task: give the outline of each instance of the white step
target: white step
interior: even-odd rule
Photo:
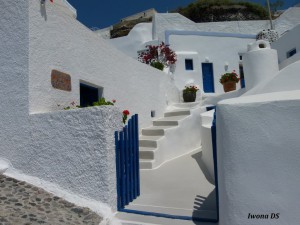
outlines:
[[[142,135],[149,136],[163,136],[165,134],[165,130],[167,129],[174,128],[174,126],[153,126],[151,127],[150,127],[142,129]]]
[[[164,117],[169,117],[178,116],[185,115],[189,115],[191,114],[190,110],[175,110],[168,112],[164,113]]]
[[[139,146],[142,147],[150,147],[157,148],[157,141],[161,138],[163,137],[161,136],[145,136],[143,135],[139,137]]]
[[[140,169],[152,169],[154,164],[154,160],[146,160],[140,159],[139,163]]]
[[[187,117],[189,115],[184,115],[182,116],[178,116],[166,117],[153,121],[153,125],[156,126],[176,126],[180,123],[177,122]]]
[[[122,224],[127,225],[196,225],[194,224],[201,225],[217,225],[220,223],[202,222],[195,222],[191,220],[190,220],[170,219],[166,218],[151,216],[146,216],[135,214],[118,212],[116,215],[117,218],[121,220]]]
[[[185,103],[184,102],[182,103],[175,103],[173,106],[173,107],[185,109],[191,109],[196,107],[200,105],[202,103],[199,101],[197,102],[191,102],[187,103],[189,102]]]
[[[140,147],[139,150],[139,158],[143,160],[154,160],[155,150],[156,152],[157,148],[145,147]]]

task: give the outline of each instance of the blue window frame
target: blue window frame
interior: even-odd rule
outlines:
[[[185,69],[188,70],[194,70],[193,67],[193,60],[191,59],[185,59]]]
[[[289,58],[296,54],[297,52],[296,48],[292,49],[291,50],[287,52],[287,58]]]

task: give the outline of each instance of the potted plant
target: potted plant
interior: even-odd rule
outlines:
[[[146,50],[140,53],[139,52],[138,60],[143,63],[148,64],[151,66],[160,70],[164,70],[164,67],[169,67],[175,64],[177,60],[177,58],[176,53],[172,50],[170,49],[169,45],[166,45],[163,41],[161,44],[157,45],[148,45],[146,46]]]
[[[240,79],[236,73],[234,69],[231,73],[226,73],[222,75],[220,79],[220,83],[223,84],[224,92],[229,92],[235,90],[236,90],[236,83],[238,83]]]
[[[196,94],[199,89],[197,86],[191,85],[193,86],[185,86],[185,89],[183,91],[183,96],[184,102],[195,102],[196,98]]]

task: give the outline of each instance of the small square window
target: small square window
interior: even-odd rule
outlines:
[[[289,58],[296,54],[297,53],[296,48],[293,49],[287,52],[287,58]]]
[[[185,59],[185,69],[188,70],[193,70],[193,60],[191,59]]]

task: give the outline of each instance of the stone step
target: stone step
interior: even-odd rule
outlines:
[[[145,147],[140,147],[139,150],[139,156],[140,160],[154,160],[155,150],[156,152],[157,148]]]
[[[153,121],[153,125],[156,126],[176,126],[180,123],[177,122],[187,117],[189,115],[182,115],[180,116],[176,116],[160,118],[160,119]]]
[[[146,160],[140,159],[139,163],[140,169],[152,169],[153,167],[154,160]]]
[[[142,129],[142,135],[149,136],[163,136],[165,134],[165,130],[170,128],[174,128],[174,126],[153,126],[151,127],[150,127]]]
[[[175,103],[173,106],[173,107],[185,109],[191,109],[196,107],[200,105],[201,102],[199,100],[198,102],[194,102],[184,103],[185,102],[181,103]]]
[[[173,111],[172,111],[164,113],[164,117],[171,117],[176,116],[189,115],[191,114],[190,110],[175,110]]]
[[[157,141],[163,136],[145,136],[143,135],[139,137],[139,146],[142,147],[150,147],[157,148]]]

